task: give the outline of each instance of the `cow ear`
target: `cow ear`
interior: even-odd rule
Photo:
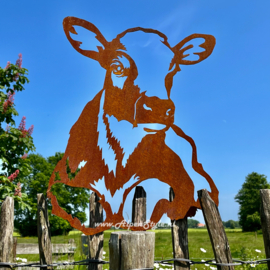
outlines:
[[[63,25],[64,31],[68,39],[71,44],[77,51],[83,55],[100,62],[100,53],[99,53],[103,48],[100,46],[94,47],[93,45],[93,49],[99,48],[98,49],[99,51],[81,49],[80,46],[82,43],[81,41],[73,40],[70,35],[70,33],[78,35],[75,29],[74,30],[74,26],[80,26],[86,29],[95,34],[96,34],[95,38],[99,41],[99,45],[103,45],[105,48],[108,43],[101,33],[95,25],[85,20],[74,17],[66,17],[63,21]]]
[[[201,34],[192,34],[184,39],[175,46],[174,45],[173,50],[177,59],[178,64],[190,65],[198,63],[202,61],[208,57],[212,52],[215,46],[216,40],[215,42],[215,37],[211,35]],[[194,52],[194,54],[199,56],[199,60],[185,60],[184,58],[190,55],[184,53],[189,49],[193,48],[193,44],[187,45],[188,41],[189,42],[197,38],[203,38],[205,40],[202,44],[198,45],[205,50],[201,52]]]

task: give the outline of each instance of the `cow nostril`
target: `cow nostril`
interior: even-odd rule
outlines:
[[[152,111],[152,108],[147,106],[146,104],[143,104],[143,107],[144,109]]]

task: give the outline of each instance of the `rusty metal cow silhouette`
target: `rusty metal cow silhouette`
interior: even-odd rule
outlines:
[[[63,22],[64,31],[71,45],[80,53],[85,56],[97,61],[106,71],[104,86],[85,107],[77,121],[70,130],[70,136],[64,156],[57,165],[51,177],[47,193],[52,202],[52,213],[69,221],[72,226],[88,235],[92,235],[107,229],[113,224],[121,223],[121,228],[126,228],[130,225],[123,221],[123,209],[127,196],[132,189],[145,180],[154,178],[169,185],[174,190],[175,196],[172,203],[165,199],[159,200],[155,206],[149,222],[149,229],[158,222],[164,213],[171,219],[179,219],[189,216],[193,216],[200,206],[199,201],[194,199],[194,184],[185,169],[179,156],[165,144],[166,131],[171,128],[177,135],[185,139],[192,147],[192,168],[207,180],[211,189],[210,196],[218,206],[218,191],[212,179],[204,170],[202,166],[197,160],[196,147],[192,138],[186,135],[179,127],[174,124],[174,117],[175,107],[170,95],[174,76],[181,70],[179,65],[191,65],[201,62],[211,54],[215,45],[215,39],[212,35],[200,34],[193,34],[187,37],[174,46],[170,46],[167,37],[159,31],[142,27],[130,28],[119,34],[112,41],[108,42],[95,25],[87,21],[73,17],[66,17]],[[158,36],[162,45],[167,47],[173,54],[167,74],[164,78],[167,99],[161,99],[155,96],[148,96],[146,91],[133,83],[139,75],[135,60],[129,55],[125,45],[121,41],[126,34],[130,35],[138,31]],[[96,192],[106,213],[106,220],[96,228],[85,228],[76,217],[74,218],[59,206],[56,196],[50,189],[55,183],[62,183],[71,187],[85,188]],[[121,146],[121,142],[116,138],[111,130],[109,119],[112,115],[119,121],[127,121],[135,130],[140,124],[159,123],[164,127],[156,130],[144,127],[145,135],[138,143],[123,166],[124,150]],[[94,185],[102,179],[105,181],[105,186],[112,196],[126,184],[130,183],[129,187],[125,189],[122,200],[117,213],[113,213],[111,206],[103,195]],[[96,41],[101,45],[88,50],[80,48],[82,42],[71,39],[70,33],[76,34],[74,26],[79,26],[95,34]],[[98,125],[104,125],[107,143],[114,152],[116,163],[114,170],[110,170],[102,154],[102,150],[98,143],[99,139]],[[204,51],[195,53],[199,59],[195,60],[185,60],[187,50],[194,46],[186,44],[192,42],[197,38],[201,38],[205,41],[199,45]],[[112,76],[124,78],[124,82],[121,88],[114,85]],[[145,230],[142,225],[138,224],[130,228],[134,230]],[[83,161],[87,163],[79,169],[79,165]],[[73,175],[70,179],[70,171]]]

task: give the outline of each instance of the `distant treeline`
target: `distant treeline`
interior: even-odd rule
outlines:
[[[200,222],[196,220],[192,219],[188,219],[188,228],[198,228],[198,225]]]
[[[223,221],[223,225],[225,228],[229,228],[233,229],[236,228],[241,228],[240,224],[239,226],[239,221],[227,220],[229,221]],[[196,220],[192,219],[188,219],[188,228],[198,228],[198,225],[200,222]]]
[[[241,228],[240,223],[239,225],[239,221],[227,220],[229,221],[224,222],[226,221],[223,221],[223,226],[226,228],[230,228],[232,229],[237,228]]]

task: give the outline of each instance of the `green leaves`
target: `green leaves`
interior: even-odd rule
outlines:
[[[7,169],[8,171],[7,175],[12,174],[16,169],[20,169],[20,173],[18,177],[18,180],[23,177],[29,173],[29,166],[27,165],[27,161],[22,159],[23,154],[36,150],[35,149],[32,136],[27,136],[23,137],[23,132],[15,128],[11,127],[7,133],[7,131],[0,134],[0,158],[3,162],[2,169]]]
[[[2,89],[6,89],[6,93],[10,91],[12,93],[15,91],[20,91],[24,90],[24,85],[25,83],[29,83],[29,81],[27,77],[28,73],[28,70],[24,68],[21,68],[16,65],[10,63],[9,67],[4,69],[0,68],[0,88]]]
[[[198,228],[199,221],[192,219],[189,218],[188,221],[188,228]]]
[[[267,181],[267,177],[265,175],[256,173],[257,172],[253,172],[247,176],[246,179],[238,193],[235,197],[235,200],[240,204],[239,217],[239,222],[242,227],[243,231],[256,231],[261,229],[260,216],[259,217],[260,207],[260,189],[269,189],[270,185]]]
[[[19,207],[18,208],[31,210],[31,206],[27,203],[27,194],[22,193],[22,196],[15,196],[14,193],[14,185],[8,178],[4,176],[0,176],[0,184],[1,182],[0,189],[0,199],[1,203],[7,196],[14,198],[15,207]]]
[[[22,180],[23,186],[22,191],[28,195],[29,203],[32,207],[31,212],[27,209],[23,210],[19,209],[15,210],[15,225],[20,231],[22,235],[36,235],[36,216],[37,193],[42,193],[46,196],[49,180],[57,163],[62,159],[63,153],[56,152],[56,155],[45,158],[38,154],[30,154],[27,159],[30,165],[31,173]],[[89,202],[89,191],[82,188],[75,188],[59,183],[52,186],[52,191],[57,197],[60,206],[66,211],[74,217],[77,217],[81,222],[85,222],[87,218],[84,211]],[[51,205],[49,200],[48,203],[48,210],[51,227],[51,231],[52,235],[56,235],[68,233],[72,228],[68,222],[58,217],[51,214]]]
[[[28,70],[21,67],[22,61],[22,57],[20,53],[16,65],[9,63],[7,65],[4,69],[0,67],[0,148],[0,171],[2,171],[0,177],[0,203],[4,200],[6,196],[14,197],[15,207],[31,210],[31,208],[27,202],[27,194],[21,193],[21,188],[19,183],[30,173],[30,169],[29,161],[25,160],[24,155],[31,151],[35,151],[32,135],[25,130],[14,127],[15,123],[14,116],[18,116],[18,113],[15,108],[14,101],[14,96],[16,92],[24,90],[24,84],[30,82],[26,76],[28,74]],[[14,174],[16,170],[18,173]]]

